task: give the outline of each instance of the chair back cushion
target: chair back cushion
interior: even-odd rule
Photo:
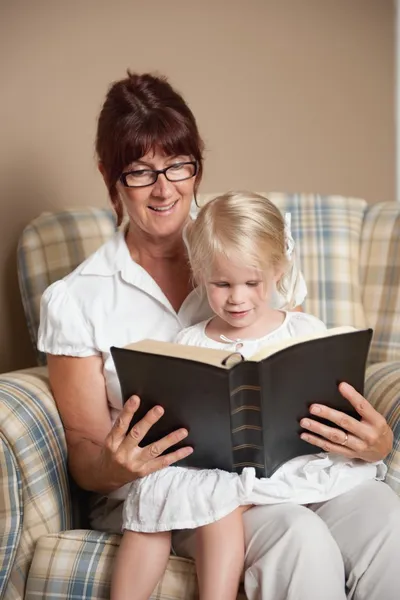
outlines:
[[[371,205],[366,212],[361,241],[360,274],[362,289],[362,299],[366,315],[367,324],[374,329],[374,334],[369,358],[371,363],[400,360],[400,203],[388,202]]]
[[[45,364],[45,356],[36,349],[37,337],[40,314],[40,299],[45,289],[52,283],[62,278],[71,272],[91,254],[95,251],[114,233],[116,226],[112,211],[107,209],[88,207],[61,210],[57,212],[45,212],[31,222],[24,230],[20,238],[17,252],[18,274],[21,296],[31,340],[36,351],[39,364]]]

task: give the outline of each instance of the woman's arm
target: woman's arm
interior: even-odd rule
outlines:
[[[350,385],[344,382],[339,385],[339,391],[352,405],[361,417],[360,421],[341,412],[319,404],[313,404],[310,408],[310,413],[328,420],[342,428],[331,427],[320,423],[309,418],[302,419],[300,423],[302,427],[310,432],[301,434],[301,438],[327,452],[333,452],[351,458],[358,458],[368,462],[374,462],[384,459],[391,451],[393,444],[393,433],[384,417],[374,409],[370,403]]]
[[[189,433],[183,429],[174,432],[149,446],[140,447],[139,444],[152,425],[162,417],[164,410],[157,405],[126,434],[132,418],[140,403],[138,397],[133,397],[127,402],[113,426],[111,421],[102,369],[103,365],[101,358],[96,356],[81,358],[63,356],[47,355],[51,388],[64,426],[68,450],[68,458],[70,471],[77,484],[85,489],[102,493],[108,493],[139,477],[143,476],[169,465],[183,458],[192,452],[192,448],[184,448],[160,457],[164,451],[186,437]]]

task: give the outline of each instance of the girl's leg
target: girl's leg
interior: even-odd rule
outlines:
[[[236,600],[241,575],[244,563],[244,538],[242,514],[249,507],[240,507],[222,519],[211,524],[196,529],[196,564],[200,596],[200,600]]]
[[[171,532],[141,533],[125,530],[123,535],[114,566],[111,588],[111,600],[148,600],[165,570],[170,553],[171,539]]]

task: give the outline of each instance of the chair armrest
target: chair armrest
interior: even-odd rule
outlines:
[[[384,415],[393,431],[394,435],[394,440],[393,449],[385,461],[388,468],[388,472],[386,477],[386,481],[396,492],[400,497],[400,361],[394,361],[390,362],[382,362],[373,364],[368,367],[366,375],[365,390],[365,395],[371,403],[380,413]]]
[[[0,598],[7,591],[6,596],[10,598],[23,598],[28,571],[32,558],[36,542],[40,536],[72,528],[72,509],[67,467],[67,452],[63,427],[49,387],[46,367],[39,367],[0,375],[0,526],[5,542],[0,549]]]

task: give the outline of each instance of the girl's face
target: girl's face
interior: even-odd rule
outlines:
[[[246,329],[261,324],[271,310],[270,303],[274,287],[279,278],[280,274],[275,274],[272,268],[266,273],[262,273],[258,270],[243,264],[235,263],[219,255],[214,262],[210,275],[205,283],[209,303],[214,313],[229,325],[234,328]]]
[[[119,181],[116,186],[134,230],[139,230],[152,239],[160,239],[180,234],[188,216],[194,191],[195,176],[181,181],[169,181],[164,174],[159,174],[155,183],[145,187],[126,187]],[[148,176],[143,172],[149,170],[159,170],[193,160],[188,156],[179,156],[167,157],[158,151],[151,151],[140,159],[127,166],[123,172],[136,171],[135,180],[139,182]],[[172,177],[177,176],[171,171]]]

